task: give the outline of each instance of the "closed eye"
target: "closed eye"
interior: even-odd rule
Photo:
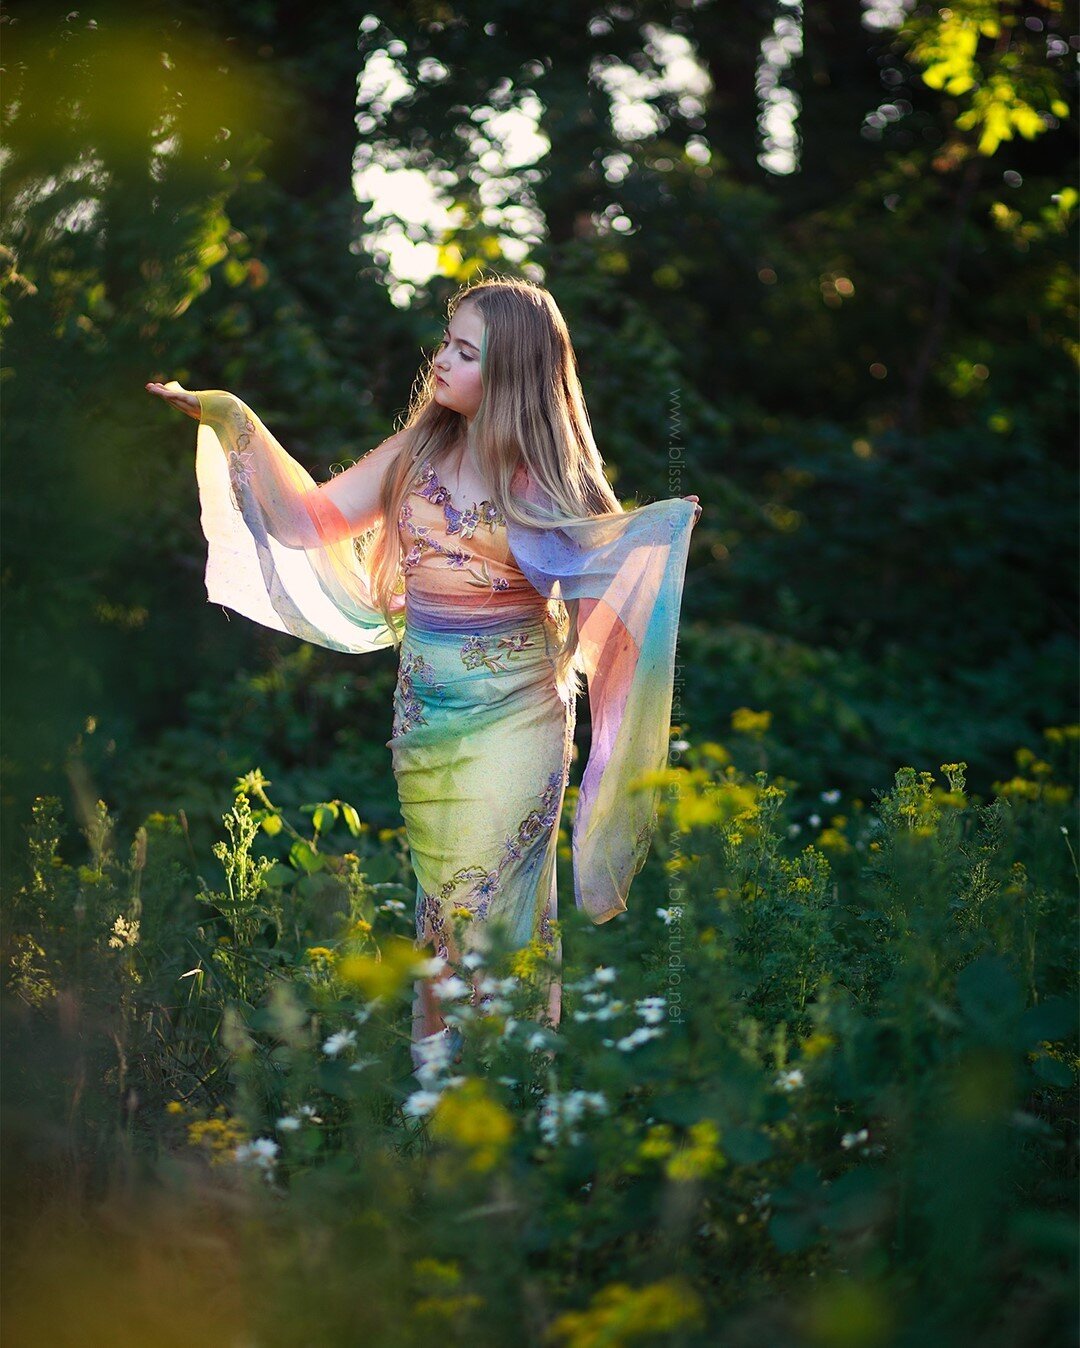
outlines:
[[[459,354],[464,362],[469,363],[474,362],[476,358],[468,355],[459,348]],[[438,349],[440,351],[449,344],[449,339],[445,334],[440,341]]]

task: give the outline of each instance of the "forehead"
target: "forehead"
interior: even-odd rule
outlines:
[[[449,323],[449,330],[453,336],[472,342],[478,345],[484,328],[484,324],[482,316],[475,305],[463,304],[455,312]]]

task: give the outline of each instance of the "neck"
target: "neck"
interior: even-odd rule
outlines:
[[[468,428],[465,433],[459,436],[455,444],[458,464],[467,464],[475,469],[476,465],[475,457],[469,441]],[[471,426],[471,421],[467,421],[467,428]]]

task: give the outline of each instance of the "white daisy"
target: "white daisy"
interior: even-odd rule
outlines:
[[[437,1105],[441,1097],[439,1093],[428,1090],[421,1090],[412,1093],[403,1104],[403,1112],[409,1117],[420,1117],[428,1115]]]
[[[356,1041],[356,1030],[346,1030],[336,1032],[325,1041],[322,1047],[322,1051],[329,1056],[334,1057],[345,1048],[354,1045]]]

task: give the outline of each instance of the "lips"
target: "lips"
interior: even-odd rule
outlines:
[[[437,375],[436,378],[437,383],[445,385],[446,381],[442,377]]]

